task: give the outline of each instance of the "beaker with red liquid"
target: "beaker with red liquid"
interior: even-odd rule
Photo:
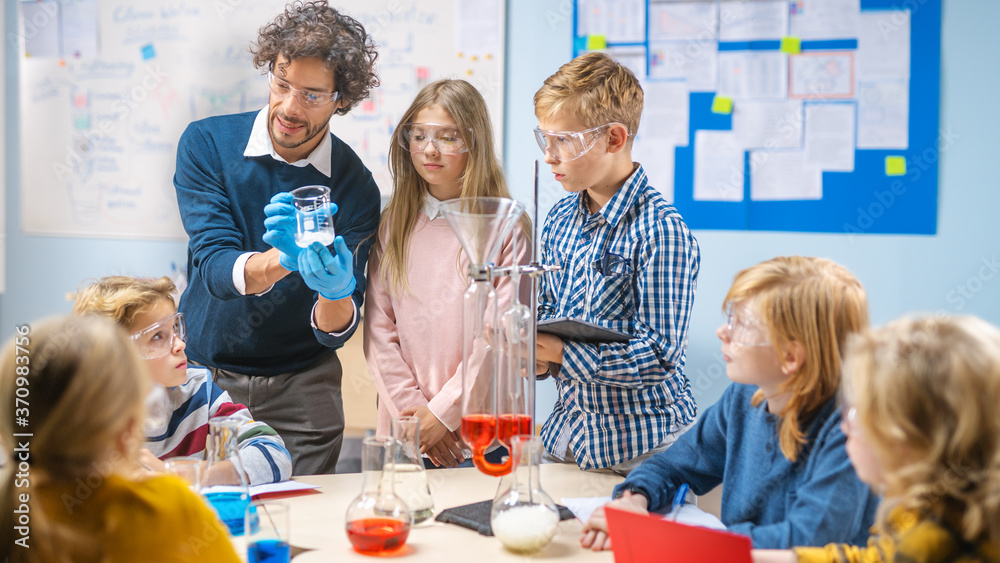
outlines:
[[[401,549],[405,544],[412,522],[411,511],[404,501],[394,493],[394,481],[395,451],[399,443],[392,438],[366,437],[362,443],[362,492],[349,505],[346,515],[346,533],[355,550],[366,555],[385,555]]]

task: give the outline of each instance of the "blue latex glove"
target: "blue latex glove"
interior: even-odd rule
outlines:
[[[300,253],[298,259],[298,269],[307,286],[316,291],[323,297],[330,300],[338,300],[350,296],[354,291],[356,284],[353,267],[354,259],[342,236],[337,236],[334,241],[334,250],[336,255],[331,254],[330,250],[319,242],[314,242]]]
[[[298,271],[298,257],[302,250],[295,242],[296,222],[295,209],[292,204],[293,196],[287,192],[281,192],[272,197],[269,204],[265,206],[264,210],[266,217],[264,224],[267,230],[263,237],[264,242],[279,250],[279,263],[289,271]]]

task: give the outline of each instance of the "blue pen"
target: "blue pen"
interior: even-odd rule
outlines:
[[[672,501],[671,508],[672,517],[675,521],[679,515],[681,507],[685,504],[685,500],[690,487],[687,483],[683,483],[678,489]]]

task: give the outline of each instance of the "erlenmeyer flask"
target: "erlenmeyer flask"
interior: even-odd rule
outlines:
[[[214,509],[222,522],[226,525],[233,536],[243,535],[245,510],[250,500],[248,479],[243,469],[238,446],[238,431],[240,420],[233,417],[214,417],[209,420],[209,431],[207,447],[207,461],[202,480],[203,485],[202,493]]]
[[[539,478],[542,446],[540,439],[529,435],[518,435],[511,438],[512,451],[511,456],[514,461],[514,470],[503,478],[491,510],[491,525],[493,533],[507,549],[515,553],[526,554],[537,552],[547,546],[556,533],[560,518],[558,509],[552,498],[542,489]]]
[[[395,461],[393,469],[395,494],[407,504],[411,512],[414,526],[434,516],[434,508],[420,451],[419,430],[419,418],[415,416],[404,416],[392,420],[392,436],[397,441],[395,449]]]
[[[370,555],[385,555],[402,548],[405,544],[412,522],[410,509],[394,492],[394,452],[397,443],[393,438],[365,437],[362,443],[362,492],[349,505],[345,519],[347,536],[357,552]]]

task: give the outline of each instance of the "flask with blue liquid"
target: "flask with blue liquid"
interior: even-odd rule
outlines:
[[[209,420],[209,432],[207,446],[207,461],[204,473],[202,494],[214,509],[222,522],[233,536],[244,535],[244,516],[250,499],[248,478],[243,469],[239,454],[238,441],[238,431],[240,420],[233,417],[214,417]]]

